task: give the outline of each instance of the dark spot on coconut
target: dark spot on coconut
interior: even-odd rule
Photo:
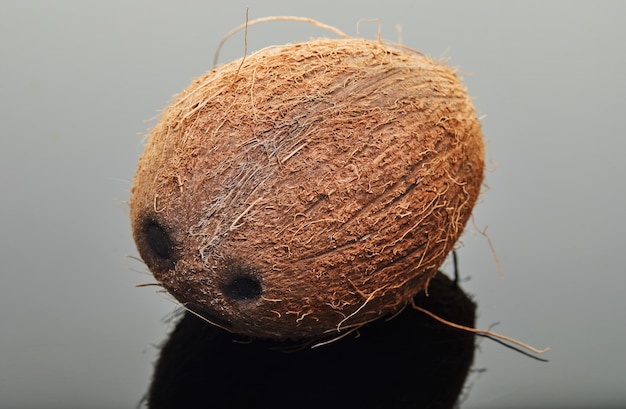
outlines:
[[[146,237],[146,241],[148,245],[156,256],[163,259],[170,259],[171,255],[171,244],[169,238],[167,234],[161,226],[154,222],[147,225],[145,231]]]
[[[243,275],[234,277],[223,285],[222,290],[225,296],[232,301],[249,301],[254,300],[260,297],[262,293],[262,287],[260,282],[256,277]]]
[[[168,270],[174,267],[176,261],[174,244],[168,232],[158,221],[151,217],[146,217],[144,220],[138,247],[140,253],[145,262],[152,268],[153,267],[159,270]]]

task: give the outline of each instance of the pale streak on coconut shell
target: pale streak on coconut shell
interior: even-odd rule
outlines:
[[[165,111],[149,138],[132,187],[131,214],[134,236],[140,253],[158,281],[186,307],[236,333],[273,339],[316,337],[353,327],[401,309],[417,292],[424,290],[462,232],[480,192],[484,169],[484,150],[480,125],[465,89],[451,68],[429,58],[363,39],[316,39],[309,42],[268,48],[218,68],[195,80]],[[155,255],[154,235],[159,237]]]

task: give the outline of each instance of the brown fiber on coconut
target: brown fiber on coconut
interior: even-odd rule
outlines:
[[[480,125],[467,92],[452,69],[425,56],[364,39],[317,39],[304,43],[270,47],[213,70],[196,80],[173,101],[152,131],[138,166],[131,197],[132,228],[139,252],[159,283],[187,308],[230,331],[255,337],[279,339],[318,337],[360,325],[401,309],[419,292],[424,290],[461,234],[480,192],[484,169],[484,150]]]

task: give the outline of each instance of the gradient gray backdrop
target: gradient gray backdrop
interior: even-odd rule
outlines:
[[[479,301],[479,328],[499,323],[495,330],[541,347],[550,346],[549,363],[539,363],[482,338],[476,354],[476,372],[470,375],[464,408],[576,408],[626,406],[626,312],[625,289],[626,171],[626,45],[626,1],[403,1],[385,0],[296,2],[292,1],[4,1],[0,5],[0,408],[134,408],[147,388],[158,344],[172,327],[162,320],[175,308],[172,302],[152,287],[134,288],[152,280],[136,257],[125,203],[142,145],[141,137],[155,122],[147,122],[194,78],[210,68],[216,45],[224,33],[245,20],[245,6],[250,6],[250,19],[271,15],[299,15],[318,19],[355,36],[358,19],[379,18],[383,38],[398,40],[396,25],[400,25],[404,44],[435,56],[447,56],[450,64],[461,68],[465,82],[480,112],[491,165],[487,180],[490,189],[482,197],[459,253],[465,289]],[[331,34],[302,23],[279,22],[250,28],[249,50]],[[239,57],[243,51],[243,35],[237,35],[227,43],[220,62]],[[486,227],[506,275],[501,278],[486,239],[478,232]],[[376,38],[377,23],[361,23],[360,36]]]

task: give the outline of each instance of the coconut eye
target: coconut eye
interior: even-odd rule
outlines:
[[[167,233],[165,231],[160,225],[155,222],[150,222],[145,229],[146,242],[149,247],[156,256],[162,259],[170,259],[172,251],[171,247],[171,243]]]
[[[173,242],[167,230],[158,222],[151,218],[146,218],[141,229],[141,236],[138,241],[138,248],[142,257],[151,269],[164,270],[169,270],[175,265],[175,250]]]
[[[233,301],[249,301],[258,298],[262,293],[262,286],[258,279],[248,276],[239,276],[232,279],[223,286],[222,290],[225,296]]]

